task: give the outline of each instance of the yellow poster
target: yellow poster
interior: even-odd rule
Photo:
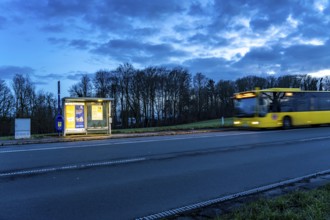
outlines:
[[[103,120],[103,106],[101,105],[92,105],[92,120]]]
[[[65,108],[66,108],[65,111],[66,115],[65,116],[66,120],[65,123],[65,127],[68,129],[74,129],[75,127],[75,106],[73,105],[66,105]]]

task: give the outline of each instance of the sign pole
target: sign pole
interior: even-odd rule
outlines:
[[[60,136],[60,135],[63,131],[63,127],[64,121],[62,115],[60,95],[60,81],[58,81],[58,112],[55,122],[55,126],[59,136]]]

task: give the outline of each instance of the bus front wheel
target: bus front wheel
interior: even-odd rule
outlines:
[[[290,129],[292,126],[292,122],[290,117],[289,116],[285,116],[283,119],[283,129]]]

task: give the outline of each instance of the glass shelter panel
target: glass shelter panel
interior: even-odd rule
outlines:
[[[87,106],[87,129],[97,129],[104,128],[108,127],[108,123],[107,112],[109,112],[109,104],[104,102],[103,103],[99,103],[95,102],[97,103],[88,103]]]

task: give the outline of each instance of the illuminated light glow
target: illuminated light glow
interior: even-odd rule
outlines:
[[[259,125],[261,123],[258,121],[252,121],[251,124],[254,125]]]
[[[239,121],[234,121],[234,125],[238,125],[242,123]]]
[[[326,70],[322,70],[315,72],[313,72],[306,75],[309,75],[313,77],[321,77],[330,76],[330,69],[324,69]]]
[[[286,92],[285,95],[286,96],[290,97],[294,95],[293,94],[292,92]]]
[[[245,98],[249,98],[257,96],[254,94],[256,93],[240,93],[242,94],[237,94],[236,97],[238,99]]]

